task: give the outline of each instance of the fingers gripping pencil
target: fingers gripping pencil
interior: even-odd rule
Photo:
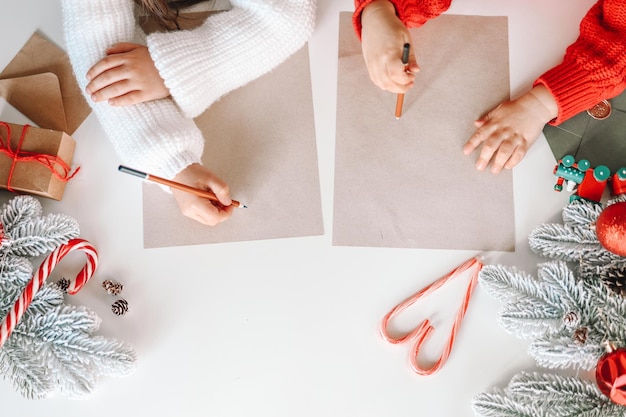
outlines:
[[[163,178],[134,169],[121,165],[117,168],[121,172],[136,176],[145,179],[145,180],[154,182],[171,187],[172,188],[191,193],[200,197],[206,198],[215,203],[219,203],[219,201],[215,194],[209,190],[205,190],[196,188],[180,183]],[[247,208],[247,206],[235,200],[232,200],[231,206],[242,208]]]
[[[403,92],[397,95],[395,115],[396,119],[400,119],[402,113],[404,97]],[[403,47],[402,58],[402,62],[405,66],[405,71],[407,71],[408,59],[409,61],[410,43],[405,43]]]

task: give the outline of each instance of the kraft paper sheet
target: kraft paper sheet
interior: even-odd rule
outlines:
[[[473,166],[478,155],[464,156],[461,148],[474,131],[473,121],[505,99],[509,99],[508,24],[506,17],[491,17],[443,15],[411,31],[420,69],[415,87],[405,95],[403,116],[397,121],[394,116],[396,95],[380,90],[370,81],[362,56],[360,44],[351,25],[351,13],[342,13],[340,19],[336,151],[333,229],[333,245],[352,246],[514,251],[515,232],[512,173],[508,170],[494,176],[490,171],[479,172]]]
[[[237,209],[229,220],[214,227],[204,226],[182,215],[173,197],[156,184],[143,183],[144,247],[149,248],[322,235],[323,227],[309,64],[308,46],[306,46],[273,71],[222,98],[195,120],[206,140],[203,163],[228,183],[233,197],[250,207],[246,209]]]

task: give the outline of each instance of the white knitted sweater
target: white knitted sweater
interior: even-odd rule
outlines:
[[[231,0],[232,9],[209,17],[196,29],[145,35],[136,23],[134,0],[62,0],[66,48],[78,82],[84,91],[87,81],[85,75],[90,67],[105,56],[105,49],[118,42],[132,42],[147,45],[155,64],[171,93],[171,98],[122,107],[111,106],[106,103],[95,103],[87,97],[102,126],[124,164],[170,179],[190,164],[201,162],[204,138],[192,120],[225,94],[255,79],[271,70],[304,45],[315,27],[315,0]]]

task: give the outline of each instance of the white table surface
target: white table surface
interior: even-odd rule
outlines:
[[[45,213],[62,212],[78,219],[82,237],[93,243],[100,253],[100,266],[88,286],[66,301],[90,307],[103,319],[99,333],[131,343],[138,353],[137,371],[128,378],[102,378],[93,395],[85,400],[70,400],[60,395],[41,401],[24,400],[7,380],[0,382],[0,399],[4,414],[14,416],[132,416],[136,415],[312,417],[325,416],[472,416],[471,397],[495,386],[503,387],[516,372],[537,369],[526,351],[528,343],[504,332],[496,320],[500,305],[478,286],[448,363],[439,373],[425,378],[415,375],[408,366],[409,345],[388,346],[377,333],[378,322],[393,306],[473,255],[472,251],[332,247],[332,222],[338,13],[353,10],[352,0],[319,0],[317,28],[310,42],[311,68],[325,232],[324,236],[143,250],[141,181],[116,171],[119,161],[93,114],[72,137],[78,142],[74,162],[82,167],[80,175],[71,181],[61,202],[41,198]],[[576,38],[579,21],[594,1],[547,0],[458,0],[449,13],[509,16],[511,87],[514,96],[525,90],[539,74],[559,61],[566,46]],[[554,158],[542,136],[514,172],[517,251],[487,254],[486,262],[514,265],[533,274],[540,259],[528,249],[527,236],[540,223],[557,221],[569,195],[552,191]],[[63,47],[61,10],[59,0],[4,0],[0,33],[0,69],[6,65],[36,29]],[[422,360],[435,360],[441,351],[467,280],[462,280],[431,296],[397,322],[397,329],[405,330],[427,316],[438,328],[424,349]],[[114,316],[109,309],[113,299],[98,286],[105,278],[121,281],[131,310],[125,317]],[[59,271],[76,271],[68,257],[67,265],[59,265]],[[13,196],[2,190],[0,203]]]

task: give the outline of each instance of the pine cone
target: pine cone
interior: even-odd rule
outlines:
[[[622,296],[626,296],[626,266],[622,266],[614,268],[601,271],[599,276],[601,280],[605,285],[616,293]]]
[[[128,309],[128,302],[124,299],[119,299],[112,304],[111,309],[113,313],[119,316],[119,315],[123,315],[127,313]]]
[[[71,283],[70,280],[69,280],[65,278],[60,278],[55,284],[62,292],[67,293],[67,291]]]
[[[580,322],[581,321],[580,316],[577,312],[571,311],[565,314],[562,319],[564,324],[568,327],[573,327],[577,326]]]
[[[124,286],[120,283],[111,281],[112,280],[106,280],[102,282],[102,287],[106,290],[108,294],[113,295],[119,295],[122,291]]]
[[[586,343],[588,334],[588,328],[586,327],[580,327],[575,330],[573,336],[574,341],[582,345]]]

